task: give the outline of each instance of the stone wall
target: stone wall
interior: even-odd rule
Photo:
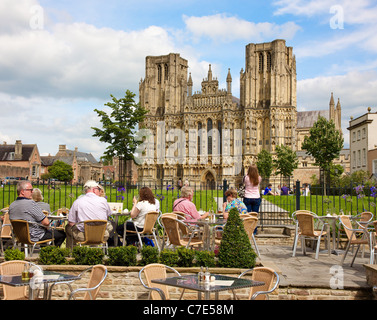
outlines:
[[[143,287],[139,281],[138,274],[140,267],[108,267],[108,276],[102,286],[97,299],[100,300],[148,300],[148,290]],[[270,300],[370,300],[374,298],[371,290],[361,288],[358,290],[334,290],[323,288],[307,288],[279,287],[275,293],[270,295]],[[85,266],[43,266],[44,269],[67,273],[78,274],[87,267]],[[66,300],[70,294],[67,285],[56,285],[53,291],[52,299],[57,300]],[[241,273],[241,269],[231,269],[211,268],[210,273],[225,274],[231,276],[237,276]],[[186,290],[184,296],[184,300],[195,300],[199,297],[196,292]],[[197,273],[200,268],[176,268],[182,274],[188,274]],[[81,287],[85,287],[89,278],[86,276],[80,280],[73,283],[73,288]],[[229,291],[220,292],[219,299],[224,300],[228,300],[233,299],[233,294]],[[248,298],[248,289],[242,289],[236,291],[238,298],[242,300]],[[179,289],[170,287],[169,291],[172,299],[178,299],[180,295]]]

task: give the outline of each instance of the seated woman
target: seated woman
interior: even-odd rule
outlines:
[[[139,191],[139,202],[134,196],[133,201],[133,206],[130,214],[132,219],[134,223],[130,221],[126,221],[126,230],[135,231],[135,225],[138,231],[142,231],[144,227],[145,219],[147,213],[151,211],[157,211],[156,205],[157,203],[152,192],[150,188],[146,187],[142,187]],[[126,238],[127,245],[134,244],[138,239],[137,234],[131,234],[127,233]],[[124,224],[117,226],[116,230],[118,234],[123,237],[124,231]]]
[[[34,188],[32,194],[32,198],[38,205],[43,211],[47,211],[50,215],[51,211],[50,206],[48,203],[43,202],[43,196],[41,190],[37,188]]]
[[[233,208],[237,208],[240,214],[247,214],[247,208],[245,204],[240,200],[237,198],[237,194],[238,195],[236,190],[231,188],[225,192],[225,196],[227,200],[228,201],[223,204],[223,213],[224,219],[227,219],[229,215],[229,211]]]

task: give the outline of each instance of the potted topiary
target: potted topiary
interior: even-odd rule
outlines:
[[[255,265],[257,256],[252,247],[247,234],[244,228],[243,222],[239,215],[237,207],[230,210],[228,219],[224,229],[222,239],[219,250],[218,261],[220,267],[231,268],[253,268]]]

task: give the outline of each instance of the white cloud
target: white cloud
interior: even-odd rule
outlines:
[[[273,2],[274,6],[278,7],[274,14],[276,15],[293,14],[293,15],[310,17],[317,16],[323,16],[323,19],[328,21],[334,14],[338,13],[337,8],[340,8],[344,17],[345,24],[376,24],[377,7],[374,0],[360,0],[356,1],[352,0],[282,0],[277,0]]]
[[[292,22],[288,22],[281,25],[269,22],[255,23],[232,16],[228,16],[225,14],[216,14],[216,15],[197,17],[193,16],[183,16],[183,19],[186,25],[187,30],[192,33],[194,40],[203,37],[208,37],[217,42],[228,42],[238,40],[245,40],[256,39],[253,41],[264,41],[265,39],[280,38],[291,39],[300,28],[299,26]]]
[[[0,86],[2,91],[11,94],[22,94],[26,96],[85,97],[104,97],[113,92],[124,92],[126,88],[137,88],[137,81],[143,73],[145,56],[156,54],[165,54],[174,50],[174,46],[167,31],[159,27],[151,26],[143,30],[127,32],[114,30],[109,28],[100,28],[83,23],[74,23],[70,24],[55,24],[48,29],[34,30],[27,26],[19,27],[15,33],[10,33],[3,29],[0,35],[0,42],[2,46],[2,53],[0,57]],[[0,22],[5,14],[0,14]],[[22,16],[22,20],[28,16]]]

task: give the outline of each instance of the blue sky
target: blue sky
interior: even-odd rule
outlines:
[[[109,0],[105,1],[93,0],[0,0],[0,107],[1,113],[0,140],[11,144],[20,139],[24,143],[36,143],[41,154],[56,154],[59,144],[65,144],[69,148],[92,153],[98,160],[106,146],[92,136],[91,126],[100,126],[99,120],[93,110],[104,108],[104,104],[110,100],[110,93],[121,98],[128,89],[138,94],[139,80],[145,76],[145,56],[150,55],[160,55],[175,52],[187,59],[194,83],[194,90],[200,90],[201,80],[207,76],[208,64],[212,65],[213,75],[218,78],[221,88],[226,88],[226,77],[229,67],[233,78],[232,87],[233,95],[239,97],[239,76],[241,68],[245,68],[245,46],[250,43],[268,42],[277,39],[285,39],[288,46],[292,46],[297,65],[297,111],[328,109],[331,91],[337,101],[339,97],[342,107],[342,125],[346,147],[349,139],[347,128],[350,116],[356,117],[364,114],[369,106],[376,112],[377,90],[377,4],[375,0],[276,0],[272,1],[152,0]]]

